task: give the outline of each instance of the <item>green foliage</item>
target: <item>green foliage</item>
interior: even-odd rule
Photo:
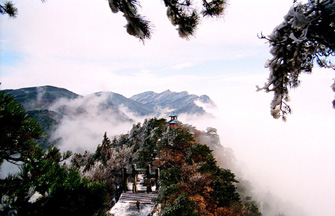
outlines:
[[[251,201],[250,199],[250,201],[245,203],[245,204],[247,208],[247,210],[251,213],[247,216],[261,216],[262,214],[259,210],[257,203],[255,201]]]
[[[10,95],[4,95],[4,92],[0,92],[0,157],[1,161],[6,160],[14,163],[19,162],[20,173],[15,176],[9,176],[5,179],[1,180],[0,189],[1,198],[0,211],[1,215],[14,214],[23,215],[103,215],[105,210],[106,194],[106,186],[101,183],[93,183],[80,177],[79,173],[74,168],[68,169],[61,163],[71,156],[71,152],[60,153],[59,148],[51,147],[47,150],[43,149],[36,144],[36,140],[40,138],[42,132],[41,128],[36,121],[29,118],[27,114],[14,98]]]
[[[184,128],[179,128],[179,127],[175,129],[172,129],[173,133],[176,131],[177,133],[173,140],[174,146],[181,146],[181,147],[195,141],[194,137],[190,132],[190,131]]]
[[[176,151],[184,152],[184,150],[189,148],[190,146],[195,140],[194,136],[192,135],[188,129],[184,128],[176,127],[178,128],[169,128],[166,133],[164,133],[160,143],[161,144],[160,148],[167,148],[171,150]]]
[[[62,155],[66,157],[63,158],[59,150],[55,147],[50,148],[47,152],[39,147],[36,147],[34,155],[31,156],[28,161],[22,164],[20,168],[21,169],[20,178],[27,180],[27,182],[31,182],[32,186],[36,188],[36,190],[42,193],[47,193],[51,190],[65,178],[67,174],[67,170],[58,164],[67,158],[72,153],[68,152]]]
[[[30,110],[32,111],[27,111],[28,116],[33,119],[35,119],[45,132],[45,135],[37,140],[38,145],[45,149],[47,149],[52,146],[57,146],[57,140],[50,142],[50,138],[52,133],[53,133],[59,122],[58,120],[62,117],[57,113],[49,110]]]
[[[85,179],[81,179],[78,172],[73,170],[70,170],[66,179],[62,184],[57,184],[50,194],[50,197],[47,202],[40,204],[45,208],[41,208],[45,211],[39,215],[86,215],[88,216],[93,215],[105,215],[104,213],[106,205],[106,200],[107,193],[105,185],[100,183],[92,183]]]
[[[217,179],[213,184],[213,190],[212,195],[218,203],[218,206],[223,207],[228,207],[237,202],[237,203],[241,201],[240,200],[238,193],[236,192],[236,188],[231,182],[226,180],[227,179]]]
[[[13,163],[26,160],[34,151],[36,144],[35,140],[39,139],[43,133],[41,128],[38,124],[34,119],[29,118],[27,114],[18,102],[14,98],[13,96],[6,94],[6,96],[2,90],[0,93],[0,157],[0,161],[6,160]]]
[[[129,141],[134,147],[134,156],[133,161],[140,167],[145,167],[152,162],[160,148],[157,144],[159,139],[162,137],[167,128],[167,124],[165,119],[151,118],[153,119],[146,119],[141,127],[140,124],[134,125],[130,133],[129,137]]]
[[[162,216],[199,216],[200,214],[194,211],[195,209],[195,203],[187,198],[189,197],[188,194],[182,193],[184,194],[180,194],[173,202],[174,203],[169,204],[164,208],[162,212]]]
[[[120,136],[118,140],[118,144],[117,144],[118,146],[127,145],[131,145],[131,143],[129,141],[129,134],[124,134],[120,135]]]
[[[178,193],[179,189],[177,184],[171,184],[169,185],[165,185],[160,189],[159,194],[157,201],[161,203],[166,203],[167,199],[171,197],[171,196],[175,196],[179,194]]]
[[[95,154],[93,156],[93,160],[99,160],[105,165],[107,164],[107,160],[110,159],[109,149],[112,147],[112,143],[110,139],[108,138],[107,133],[106,131],[103,137],[103,140],[101,145],[98,145]]]
[[[205,160],[205,161],[213,159],[214,161],[214,158],[212,154],[211,153],[212,151],[208,146],[197,143],[194,143],[191,147],[186,150],[186,159],[185,157],[186,162],[190,163],[194,162],[197,163],[197,162]]]
[[[31,111],[27,111],[29,117],[33,118],[37,120],[40,126],[46,130],[49,130],[53,128],[51,127],[57,123],[55,119],[54,120],[53,115],[57,115],[58,114],[51,112],[53,111],[45,110],[33,110]]]
[[[143,144],[141,148],[137,150],[137,163],[139,167],[147,167],[145,166],[153,161],[153,160],[156,144],[154,139],[146,139]]]
[[[173,167],[169,168],[167,168],[162,170],[161,173],[161,177],[160,182],[161,180],[162,185],[171,185],[176,184],[182,180],[183,175],[180,169]]]
[[[16,212],[20,215],[88,215],[101,214],[105,211],[107,191],[105,185],[100,183],[93,183],[80,177],[78,171],[73,168],[69,169],[59,164],[71,154],[68,152],[64,154],[65,158],[60,154],[59,149],[54,147],[46,151],[39,147],[37,147],[34,154],[26,162],[21,165],[21,171],[18,176],[10,176],[4,180],[1,189],[1,195],[8,197],[7,201],[2,200],[2,205],[7,206],[7,209],[3,209],[1,213],[5,213],[11,210]],[[37,196],[36,201],[32,196]]]

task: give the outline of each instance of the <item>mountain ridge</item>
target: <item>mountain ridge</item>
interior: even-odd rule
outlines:
[[[206,113],[203,107],[196,104],[196,101],[215,106],[214,102],[206,95],[198,96],[194,94],[190,94],[186,91],[179,92],[175,92],[168,90],[158,93],[152,91],[148,91],[136,94],[128,98],[118,93],[110,91],[102,91],[83,96],[66,89],[48,85],[46,86],[31,87],[16,89],[4,89],[5,93],[13,95],[22,105],[27,111],[36,110],[48,110],[49,107],[60,99],[72,100],[80,98],[87,102],[95,96],[100,97],[105,96],[106,98],[101,105],[115,107],[123,104],[131,111],[141,116],[157,113],[157,107],[177,112],[179,109],[178,113],[197,114],[201,115]]]
[[[151,91],[140,93],[128,98],[118,93],[107,91],[102,91],[83,96],[66,89],[53,86],[40,86],[38,87],[32,87],[16,89],[6,89],[4,94],[11,94],[17,99],[27,112],[29,116],[37,120],[42,127],[46,132],[46,139],[40,140],[40,145],[45,148],[55,142],[49,139],[62,124],[65,120],[66,124],[71,124],[75,121],[98,121],[101,125],[104,121],[125,122],[131,122],[135,123],[136,119],[143,118],[168,116],[172,112],[179,114],[203,115],[208,114],[202,104],[213,106],[214,102],[206,95],[199,96],[190,94],[186,91],[180,92],[175,92],[168,90],[158,93]],[[201,105],[199,105],[198,101],[200,101]]]
[[[198,106],[195,101],[199,101],[203,103],[206,103],[212,106],[215,106],[214,102],[206,95],[196,96],[198,95],[190,94],[186,91],[178,92],[174,92],[167,90],[160,93],[152,92],[154,91],[149,91],[137,94],[129,98],[141,103],[152,106],[157,107],[163,107],[171,109],[178,113],[197,114],[205,114],[206,112],[203,107]]]

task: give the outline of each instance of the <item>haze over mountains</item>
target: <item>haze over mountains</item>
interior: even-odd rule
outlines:
[[[14,96],[22,105],[31,117],[36,118],[47,133],[46,138],[41,140],[40,144],[45,147],[54,144],[61,145],[59,144],[70,145],[69,148],[75,151],[78,149],[72,148],[77,142],[81,150],[86,149],[92,149],[91,145],[95,146],[103,135],[104,131],[108,131],[110,135],[124,133],[122,130],[127,125],[135,123],[146,117],[162,117],[167,118],[171,112],[175,112],[180,115],[183,114],[200,116],[205,115],[212,115],[205,111],[205,107],[215,107],[214,102],[206,95],[199,96],[191,94],[185,91],[181,92],[173,92],[169,90],[160,93],[156,93],[151,91],[141,93],[128,98],[120,94],[112,92],[99,92],[84,96],[79,95],[66,89],[52,86],[43,86],[39,87],[35,87],[5,90],[6,93]]]
[[[100,97],[104,99],[98,105],[103,109],[112,108],[117,110],[120,105],[127,107],[130,111],[135,113],[140,116],[156,114],[164,114],[159,111],[164,110],[174,111],[177,113],[196,114],[201,115],[206,113],[203,107],[198,105],[198,102],[212,106],[215,106],[214,102],[206,95],[198,96],[193,94],[189,94],[185,91],[181,92],[173,92],[169,90],[160,93],[156,93],[151,91],[141,93],[128,98],[125,97],[120,94],[112,92],[99,92],[86,96],[82,96],[63,88],[60,88],[52,86],[43,86],[39,87],[34,87],[17,89],[13,90],[14,89],[5,90],[7,93],[13,95],[24,107],[26,111],[37,110],[49,110],[56,101],[63,100],[83,99],[83,105],[90,102],[90,101]]]

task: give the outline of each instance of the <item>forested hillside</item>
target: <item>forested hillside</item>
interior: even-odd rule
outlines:
[[[147,119],[142,123],[134,124],[129,133],[119,135],[110,139],[106,132],[101,143],[94,152],[76,153],[72,156],[70,161],[71,152],[62,153],[54,146],[45,151],[33,141],[40,135],[40,129],[36,122],[28,117],[22,108],[12,96],[1,93],[1,123],[7,116],[12,116],[5,124],[1,124],[1,131],[7,130],[7,132],[1,135],[1,152],[5,153],[6,149],[11,149],[12,154],[22,155],[16,161],[20,167],[20,172],[1,180],[0,190],[2,195],[0,212],[4,215],[8,214],[15,215],[106,215],[108,210],[115,204],[113,200],[118,200],[121,192],[122,177],[122,169],[134,164],[140,167],[144,167],[150,164],[162,171],[159,181],[158,199],[154,200],[161,215],[260,215],[257,204],[238,189],[240,187],[235,175],[228,169],[224,169],[218,166],[210,148],[220,145],[215,129],[211,128],[206,132],[196,130],[195,128],[187,125],[171,129],[165,119]],[[31,136],[17,143],[20,145],[10,145],[9,140],[16,140],[25,135]],[[37,131],[33,136],[28,134],[30,130],[22,130],[30,128]],[[200,143],[199,140],[208,140],[210,147]],[[8,159],[5,154],[1,154],[1,162]],[[9,129],[11,119],[17,119]],[[21,131],[17,136],[9,131]]]
[[[218,166],[216,161],[209,146],[199,143],[199,140],[212,140],[209,145],[213,147],[219,145],[219,140],[213,128],[206,132],[197,130],[190,126],[186,126],[178,128],[169,128],[166,119],[146,119],[143,124],[134,124],[130,132],[111,139],[105,134],[103,140],[94,153],[75,154],[72,160],[72,164],[80,170],[81,174],[92,181],[99,182],[105,182],[110,192],[109,200],[116,198],[122,191],[122,168],[135,164],[139,167],[145,167],[149,164],[161,170],[160,187],[158,198],[156,201],[161,207],[161,215],[261,215],[255,202],[244,193],[239,193],[238,189],[239,185],[235,175],[228,169],[224,169]],[[227,157],[227,161],[231,160]]]

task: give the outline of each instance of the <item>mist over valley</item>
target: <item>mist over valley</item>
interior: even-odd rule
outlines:
[[[52,86],[41,86],[11,90],[5,90],[5,92],[14,96],[22,105],[31,117],[37,119],[47,133],[47,138],[40,140],[42,146],[56,145],[65,150],[71,150],[77,152],[82,152],[86,150],[94,150],[100,141],[104,132],[107,131],[110,136],[118,135],[127,132],[132,125],[138,122],[142,122],[145,118],[160,117],[168,118],[172,111],[181,115],[213,118],[212,114],[205,111],[205,107],[215,107],[214,102],[206,95],[199,96],[185,92],[173,92],[169,90],[160,93],[148,92],[144,92],[133,96],[129,98],[125,97],[120,94],[111,92],[100,92],[94,93],[84,96],[79,95],[66,89]]]
[[[154,117],[168,119],[171,113],[178,113],[180,120],[192,130],[197,130],[192,124],[200,126],[203,135],[198,137],[200,143],[206,144],[212,149],[213,153],[221,167],[232,170],[240,183],[238,188],[242,198],[253,197],[264,215],[305,215],[304,210],[289,202],[281,199],[269,190],[261,187],[256,179],[252,179],[248,172],[248,165],[243,164],[243,158],[236,158],[233,149],[224,145],[225,137],[219,137],[217,129],[208,124],[217,122],[216,114],[217,108],[214,102],[206,95],[199,96],[185,92],[173,92],[169,90],[157,93],[151,91],[140,93],[128,98],[114,92],[99,92],[83,96],[62,88],[51,86],[42,86],[4,91],[8,94],[12,94],[22,105],[31,117],[37,119],[46,132],[46,137],[38,141],[45,148],[54,145],[65,151],[70,150],[76,153],[93,152],[101,142],[103,135],[106,131],[109,137],[118,137],[129,132],[132,126]]]

